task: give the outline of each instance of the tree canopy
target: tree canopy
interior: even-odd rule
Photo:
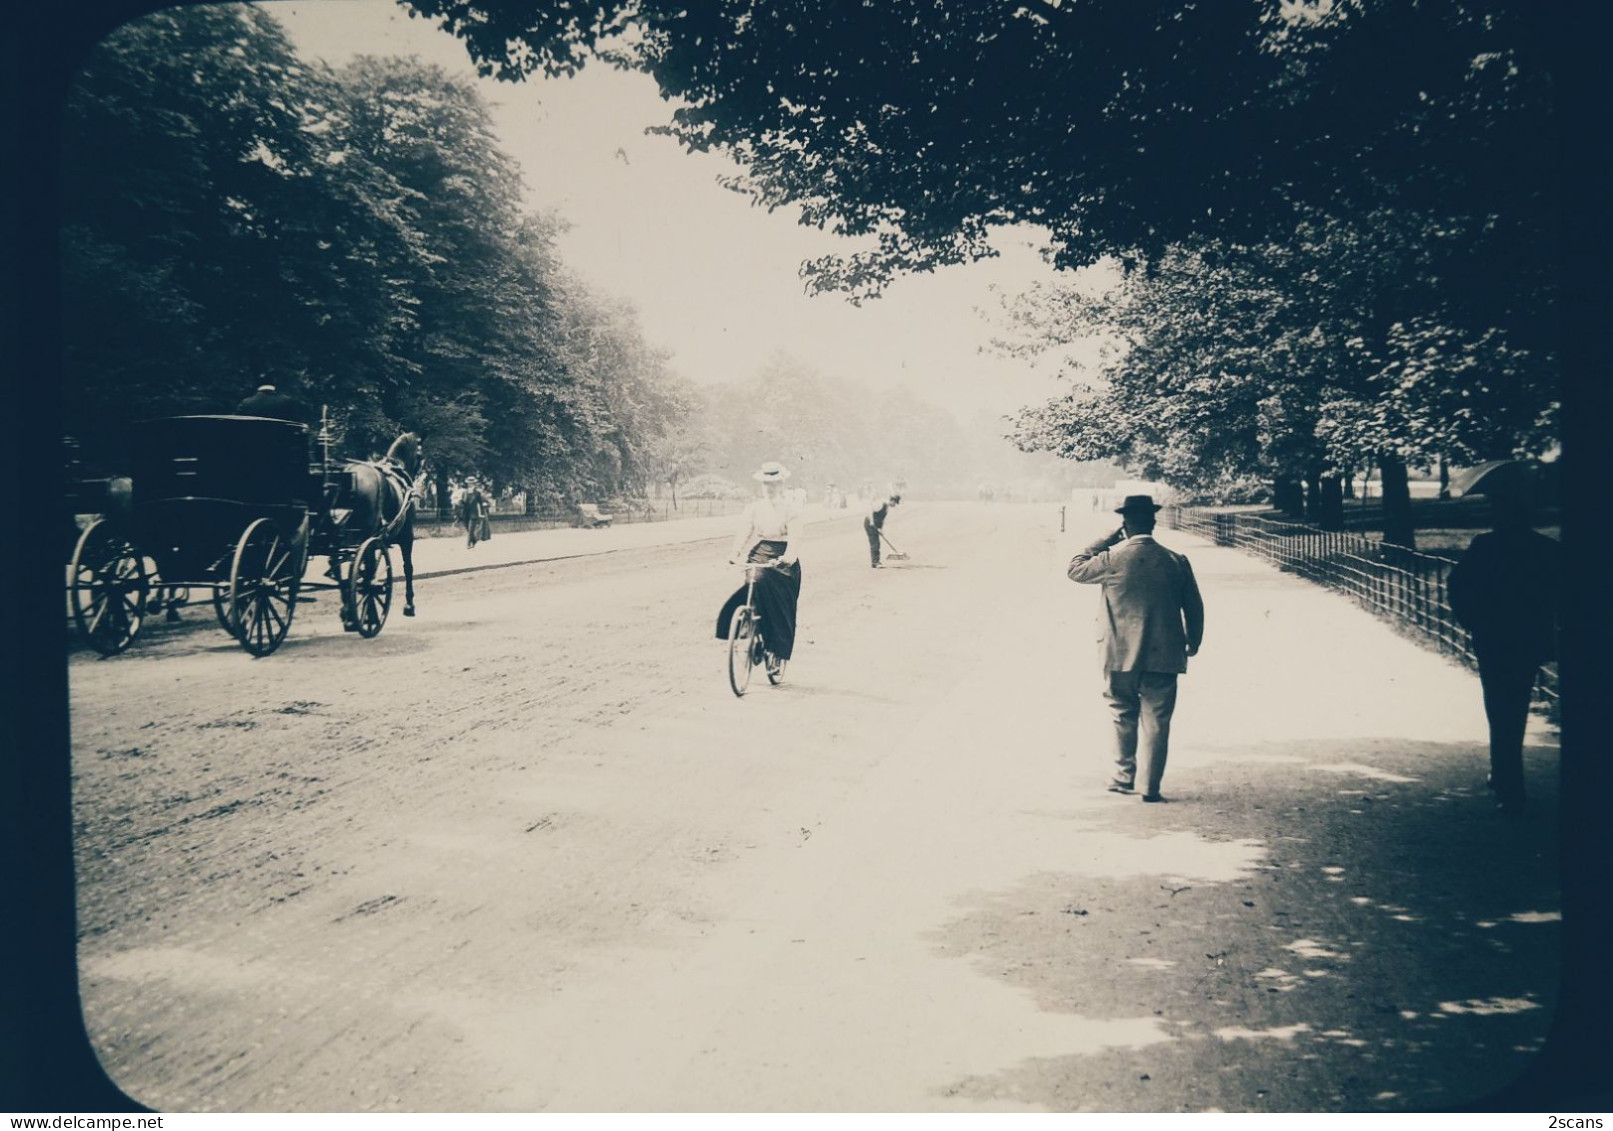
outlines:
[[[1106,451],[1164,473],[1203,480],[1324,460],[1372,459],[1387,467],[1427,456],[1483,455],[1540,445],[1553,431],[1557,236],[1550,180],[1556,142],[1545,13],[1515,0],[1262,0],[1213,6],[1184,0],[1028,0],[1023,4],[942,5],[929,0],[729,0],[696,6],[667,0],[536,4],[523,0],[401,0],[462,38],[486,74],[569,73],[593,58],[650,72],[676,106],[664,130],[692,150],[719,149],[740,165],[730,184],[765,207],[792,206],[802,221],[860,240],[861,250],[804,265],[809,288],[870,298],[897,276],[991,255],[991,229],[1024,223],[1044,229],[1054,264],[1075,269],[1113,258],[1143,279],[1116,301],[1078,315],[1115,317],[1132,346],[1103,399],[1075,397],[1027,417],[1020,439],[1070,453]]]
[[[1440,305],[1436,288],[1402,320],[1388,321],[1382,308],[1384,292],[1417,277],[1416,265],[1398,261],[1392,232],[1384,224],[1370,234],[1303,226],[1293,242],[1230,254],[1217,244],[1173,248],[1145,271],[1130,271],[1099,296],[1067,284],[1038,289],[1010,303],[1010,318],[1026,331],[1004,349],[1036,354],[1088,338],[1109,343],[1101,361],[1077,377],[1068,395],[1020,413],[1015,434],[1021,445],[1087,459],[1111,458],[1179,486],[1209,488],[1246,479],[1311,478],[1326,470],[1365,467],[1386,456],[1426,466],[1442,458],[1465,464],[1544,450],[1556,428],[1550,360],[1513,347],[1499,328],[1469,335]]]
[[[1201,237],[1248,243],[1291,230],[1306,209],[1358,212],[1377,205],[1436,211],[1467,223],[1443,254],[1501,261],[1527,273],[1543,264],[1537,227],[1549,210],[1543,179],[1552,150],[1543,22],[1527,5],[1467,0],[1425,5],[1408,0],[1267,1],[1215,6],[1178,0],[1037,0],[1019,5],[935,3],[931,0],[731,0],[697,5],[661,0],[580,4],[500,0],[401,0],[462,38],[484,72],[505,78],[573,72],[591,57],[647,70],[678,105],[666,130],[692,149],[719,148],[743,167],[732,184],[766,206],[797,205],[803,222],[877,240],[876,251],[814,264],[814,285],[871,293],[896,274],[990,254],[985,235],[992,226],[1028,222],[1047,228],[1060,265],[1085,266],[1109,255],[1156,257],[1171,243]],[[1467,278],[1475,305],[1494,306],[1493,279]]]
[[[331,410],[351,455],[378,451],[405,428],[424,434],[430,459],[442,474],[473,472],[556,499],[640,493],[653,472],[647,453],[688,409],[688,396],[662,354],[646,342],[631,309],[588,290],[562,263],[555,246],[559,218],[522,214],[520,170],[497,144],[486,107],[473,87],[417,60],[361,57],[339,70],[299,59],[274,19],[259,7],[230,4],[171,9],[128,23],[96,47],[72,90],[65,112],[62,227],[67,429],[112,460],[130,421],[173,413],[227,412],[262,380]]]

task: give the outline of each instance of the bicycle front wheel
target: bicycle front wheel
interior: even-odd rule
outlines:
[[[755,621],[752,609],[742,606],[734,612],[729,628],[729,680],[735,696],[743,696],[748,688],[754,661]]]

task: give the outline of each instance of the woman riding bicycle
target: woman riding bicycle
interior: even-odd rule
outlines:
[[[801,575],[798,556],[805,519],[801,505],[786,495],[783,485],[791,473],[777,462],[768,462],[752,476],[761,484],[762,495],[745,509],[729,560],[731,565],[743,562],[770,566],[759,571],[754,597],[767,650],[782,661],[792,658]],[[733,612],[747,600],[747,586],[742,584],[724,605],[717,619],[716,638],[727,639]]]

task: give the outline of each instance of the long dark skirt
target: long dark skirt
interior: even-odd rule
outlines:
[[[800,563],[761,571],[756,587],[755,602],[760,617],[762,634],[768,650],[781,659],[788,660],[792,657],[796,628],[797,609],[802,577]],[[716,635],[717,639],[727,639],[733,614],[745,601],[747,586],[741,585],[723,606],[717,618]],[[771,562],[777,559],[784,546],[783,542],[763,541],[752,550],[748,560],[752,562]]]

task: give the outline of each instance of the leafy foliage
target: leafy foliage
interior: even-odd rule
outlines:
[[[1087,337],[1109,343],[1093,373],[1081,373],[1068,395],[1019,415],[1015,439],[1028,450],[1048,449],[1072,458],[1108,458],[1182,488],[1229,489],[1249,477],[1301,479],[1390,457],[1426,466],[1442,458],[1468,463],[1541,449],[1550,441],[1555,414],[1551,364],[1511,346],[1502,330],[1464,331],[1441,302],[1441,287],[1418,275],[1419,267],[1388,219],[1379,218],[1374,238],[1338,223],[1302,225],[1290,242],[1258,248],[1177,247],[1097,296],[1069,284],[1034,291],[1011,304],[1010,316],[1023,332],[1003,349],[1040,353]],[[1395,301],[1418,313],[1391,321]]]
[[[806,264],[808,287],[867,299],[900,275],[990,256],[990,229],[1022,223],[1045,229],[1055,264],[1081,268],[1114,259],[1146,280],[1108,305],[1065,312],[1080,325],[1114,319],[1128,341],[1101,391],[1083,390],[1020,418],[1020,443],[1076,456],[1124,459],[1149,473],[1205,483],[1369,460],[1400,469],[1406,459],[1474,457],[1542,446],[1554,429],[1553,383],[1556,234],[1550,179],[1556,145],[1547,12],[1515,0],[1265,0],[1230,6],[1175,0],[1030,0],[1022,4],[939,4],[929,0],[754,0],[533,3],[528,0],[401,0],[413,12],[443,21],[491,74],[570,73],[592,58],[648,71],[678,107],[664,130],[692,150],[719,149],[741,165],[730,185],[766,208],[794,207],[803,223],[859,239],[863,250]]]
[[[816,285],[872,294],[894,274],[990,255],[984,235],[995,224],[1030,223],[1047,227],[1061,266],[1086,266],[1110,254],[1156,258],[1173,243],[1204,238],[1245,245],[1291,230],[1306,208],[1356,213],[1385,202],[1474,220],[1459,253],[1521,268],[1530,276],[1506,293],[1526,294],[1550,256],[1534,242],[1546,205],[1540,177],[1552,151],[1544,21],[1524,5],[1468,0],[1436,5],[1394,0],[1207,5],[1174,0],[1041,0],[1019,5],[952,5],[923,0],[728,0],[698,5],[662,0],[578,4],[501,0],[403,0],[410,11],[439,20],[465,42],[485,72],[513,79],[535,72],[571,73],[593,56],[647,70],[680,105],[666,129],[691,149],[726,151],[744,166],[733,185],[765,206],[796,205],[804,223],[874,240],[873,252],[814,264]],[[1494,276],[1453,280],[1475,305],[1492,305]]]
[[[227,412],[262,379],[331,411],[350,455],[379,452],[403,429],[418,431],[439,472],[480,474],[560,501],[642,493],[659,437],[682,426],[690,403],[662,355],[646,343],[631,311],[593,294],[567,273],[554,247],[558,218],[522,215],[520,171],[496,142],[487,109],[472,86],[415,60],[361,57],[338,71],[298,59],[276,22],[260,8],[231,4],[170,9],[126,25],[96,48],[73,91],[66,112],[62,246],[68,349],[68,428],[112,462],[130,420],[181,412]]]

